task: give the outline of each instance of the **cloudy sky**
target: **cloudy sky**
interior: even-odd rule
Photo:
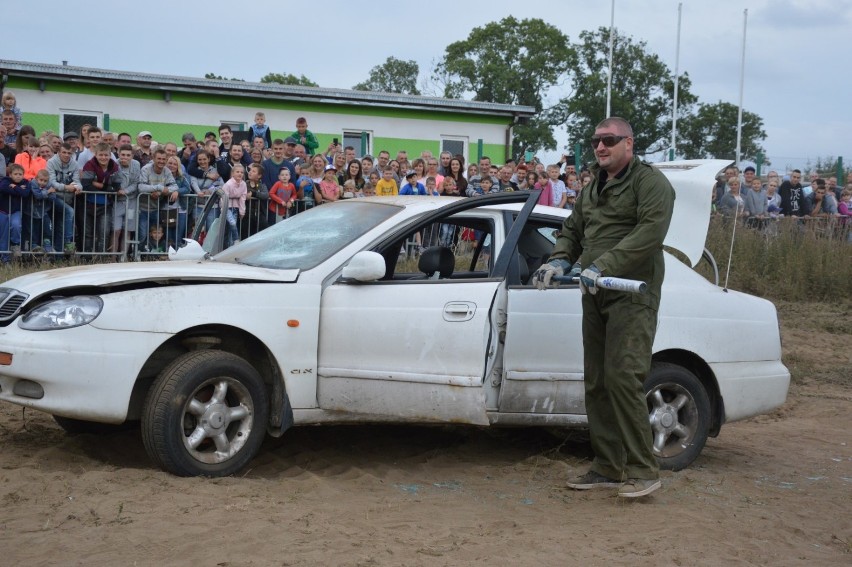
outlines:
[[[610,25],[610,2],[581,0],[467,1],[430,0],[426,2],[395,4],[326,0],[315,5],[310,2],[209,0],[205,2],[152,0],[137,3],[91,0],[78,4],[57,0],[41,0],[35,9],[30,1],[4,0],[4,15],[21,14],[20,24],[4,26],[2,59],[58,64],[67,59],[70,65],[201,77],[207,72],[254,81],[269,72],[303,74],[323,87],[347,88],[366,79],[371,69],[391,56],[419,62],[422,77],[427,76],[449,43],[466,38],[472,28],[509,16],[546,19],[576,41],[581,31]],[[850,33],[852,29],[852,0],[683,0],[680,70],[689,73],[700,102],[738,102],[744,9],[748,10],[744,108],[763,117],[768,139],[763,143],[773,167],[800,166],[819,157],[844,155],[845,164],[852,164],[852,109],[848,101],[852,85]],[[646,42],[648,50],[659,54],[673,71],[675,64],[678,0],[615,0],[615,24],[620,32]],[[33,9],[50,17],[34,18]]]

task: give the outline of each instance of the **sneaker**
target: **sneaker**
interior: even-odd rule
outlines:
[[[42,255],[47,251],[42,246],[36,245],[31,249],[31,253],[34,255]]]
[[[49,254],[53,253],[54,251],[51,241],[49,239],[45,239],[43,242],[43,247],[45,252]]]
[[[661,481],[658,479],[629,479],[619,487],[618,497],[633,498],[645,496],[655,491],[661,487]]]
[[[74,255],[76,252],[76,247],[74,242],[69,242],[65,244],[64,249],[64,254],[69,255]]]
[[[9,248],[12,254],[12,259],[17,259],[21,257],[22,253],[20,245],[13,245]]]
[[[590,470],[589,472],[571,479],[566,483],[568,487],[575,490],[586,490],[604,488],[616,488],[621,487],[622,483],[604,476]]]

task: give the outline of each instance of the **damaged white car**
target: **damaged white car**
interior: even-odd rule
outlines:
[[[277,436],[293,425],[352,422],[401,422],[515,426],[581,427],[585,425],[580,290],[572,284],[541,294],[526,280],[548,255],[567,211],[535,205],[537,193],[518,192],[468,199],[417,196],[356,199],[320,206],[278,224],[222,252],[203,259],[87,266],[36,273],[5,282],[0,290],[0,400],[48,412],[68,431],[87,431],[139,420],[145,449],[156,464],[177,475],[224,476],[240,471],[257,452],[266,433]],[[773,410],[785,401],[790,375],[782,363],[777,311],[769,301],[721,288],[667,252],[659,327],[654,347],[654,365],[646,385],[655,452],[664,468],[679,469],[689,465],[723,424]],[[678,193],[668,241],[694,265],[702,258],[713,178],[725,161],[661,164]],[[204,245],[215,253],[221,233],[214,229]]]

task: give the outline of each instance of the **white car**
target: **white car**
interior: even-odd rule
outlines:
[[[140,419],[145,450],[160,467],[179,475],[221,476],[236,473],[255,455],[266,433],[277,436],[293,425],[350,422],[403,422],[514,426],[576,427],[585,425],[580,292],[575,284],[540,292],[527,283],[530,274],[546,259],[567,211],[535,205],[537,193],[519,192],[474,198],[408,197],[354,199],[317,207],[278,224],[208,259],[83,266],[29,274],[4,283],[0,292],[0,400],[49,412],[68,431],[91,431]],[[646,386],[655,450],[662,466],[677,470],[691,463],[724,423],[770,411],[785,402],[790,374],[782,363],[777,311],[769,301],[720,288],[667,252],[659,327],[654,347],[654,364]],[[714,176],[727,162],[703,161],[663,164],[678,194],[667,242],[695,265],[702,257]],[[204,246],[216,248],[219,233],[213,229]]]

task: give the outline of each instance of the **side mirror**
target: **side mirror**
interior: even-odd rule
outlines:
[[[342,270],[341,276],[346,279],[350,279],[362,282],[371,282],[381,279],[386,274],[386,266],[384,257],[376,252],[367,251],[363,251],[354,255],[348,264]]]

